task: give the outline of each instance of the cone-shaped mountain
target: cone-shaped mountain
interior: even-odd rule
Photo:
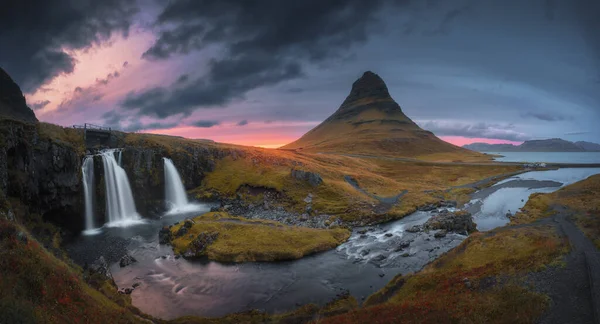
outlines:
[[[437,153],[455,153],[473,156],[473,152],[453,145],[443,141],[430,132],[422,129],[403,113],[402,109],[392,98],[384,81],[375,73],[368,71],[353,83],[350,93],[336,112],[323,122],[295,141],[281,148],[310,152],[361,154],[402,157],[414,157]]]

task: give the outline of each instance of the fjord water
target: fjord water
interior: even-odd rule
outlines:
[[[125,170],[119,166],[115,158],[115,150],[106,150],[100,153],[103,161],[106,192],[106,209],[108,222],[105,226],[126,226],[135,223],[139,223],[141,219],[136,209],[130,185]]]
[[[91,234],[94,230],[95,226],[94,219],[94,181],[94,157],[90,155],[91,156],[86,156],[82,164],[82,179],[84,192],[85,212],[85,232]]]
[[[562,169],[546,171],[533,171],[514,176],[499,182],[491,187],[483,189],[473,195],[473,200],[467,205],[467,209],[471,211],[478,230],[485,231],[508,224],[510,221],[509,215],[513,215],[526,204],[531,194],[536,193],[551,193],[563,187],[582,180],[596,174],[600,174],[600,168],[562,168]]]
[[[485,153],[501,155],[502,157],[495,158],[496,161],[507,162],[535,162],[558,163],[600,163],[600,152],[487,152]]]

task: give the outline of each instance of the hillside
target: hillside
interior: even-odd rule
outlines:
[[[526,141],[520,145],[504,144],[475,143],[464,145],[463,147],[474,151],[483,152],[575,152],[600,151],[600,144],[580,141],[581,142],[572,142],[556,138],[551,139]]]
[[[354,82],[350,93],[336,112],[319,125],[294,142],[282,147],[284,149],[315,153],[332,153],[363,154],[394,157],[416,157],[438,153],[449,153],[457,158],[475,158],[486,159],[481,155],[450,144],[441,140],[432,133],[421,128],[403,113],[402,109],[389,94],[386,84],[377,74],[367,71],[359,79]]]
[[[575,144],[587,151],[595,151],[600,152],[600,144],[595,143],[591,142],[581,141],[576,141]]]

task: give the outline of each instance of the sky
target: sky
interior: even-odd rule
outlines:
[[[596,0],[305,0],[293,1],[265,0],[76,0],[33,0],[5,3],[0,14],[0,64],[20,86],[39,120],[67,126],[91,123],[128,131],[160,133],[246,145],[277,147],[293,141],[331,115],[348,95],[352,82],[368,70],[380,75],[407,116],[445,140],[458,145],[475,142],[516,143],[532,139],[558,138],[600,142],[600,1]]]

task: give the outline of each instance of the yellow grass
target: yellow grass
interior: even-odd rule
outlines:
[[[203,232],[219,232],[218,239],[206,249],[206,256],[212,260],[232,262],[263,261],[290,260],[300,258],[306,255],[331,249],[345,241],[350,236],[350,231],[342,228],[330,229],[317,229],[283,225],[278,222],[263,220],[249,220],[244,218],[231,216],[226,213],[214,212],[194,218],[195,223],[187,234],[173,240],[173,248],[176,253],[184,253],[188,248],[190,242]],[[175,234],[183,224],[172,227],[172,233]]]
[[[553,208],[560,208],[564,207],[568,208],[568,212],[574,214],[574,218],[576,223],[584,233],[591,240],[600,248],[600,175],[594,175],[582,181],[572,184],[552,193],[546,194],[535,194],[531,196],[529,200],[520,213],[517,213],[511,221],[511,224],[521,224],[530,223],[537,220],[551,216],[555,212]]]
[[[472,235],[459,246],[424,268],[421,272],[406,276],[397,276],[384,288],[367,299],[364,308],[335,317],[327,319],[321,323],[389,323],[401,321],[407,323],[534,323],[544,311],[548,304],[548,298],[541,294],[528,290],[519,279],[524,273],[541,270],[548,264],[559,264],[562,255],[568,251],[568,244],[549,226],[514,229],[501,228],[489,233],[477,233]]]

